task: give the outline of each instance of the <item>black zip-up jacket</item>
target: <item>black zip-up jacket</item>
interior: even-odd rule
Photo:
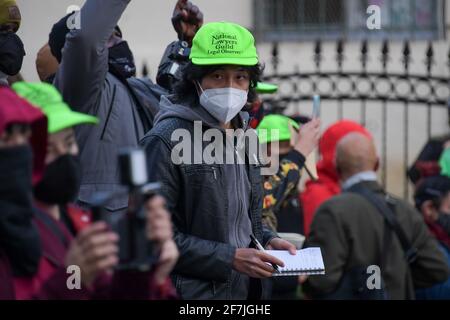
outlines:
[[[175,165],[172,161],[171,156],[172,150],[179,141],[171,141],[172,132],[177,129],[186,129],[194,138],[194,125],[193,121],[176,117],[169,117],[156,122],[153,128],[144,138],[140,144],[145,146],[147,158],[147,165],[150,181],[158,181],[162,183],[162,194],[166,199],[168,207],[172,214],[175,232],[175,241],[180,251],[179,261],[175,267],[173,276],[178,292],[183,299],[232,299],[231,285],[232,265],[237,248],[229,244],[229,227],[227,218],[228,202],[226,188],[226,178],[224,164],[185,164]],[[246,169],[251,188],[249,215],[251,221],[253,233],[264,246],[277,235],[262,226],[261,217],[263,192],[262,179],[259,166],[247,164]],[[249,299],[268,298],[268,282],[250,279]],[[203,131],[209,128],[203,126]]]

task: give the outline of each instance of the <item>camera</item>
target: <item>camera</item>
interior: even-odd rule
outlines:
[[[173,91],[175,84],[182,80],[182,70],[189,60],[190,50],[191,50],[188,45],[185,41],[175,41],[168,46],[158,69],[157,79],[157,83],[164,88],[170,91]]]
[[[158,253],[147,236],[146,228],[147,220],[145,212],[143,208],[145,202],[160,191],[160,183],[147,183],[148,179],[146,164],[146,157],[144,151],[138,148],[125,149],[120,151],[118,157],[120,172],[120,180],[123,187],[122,191],[110,193],[100,193],[94,194],[91,204],[91,208],[93,217],[93,221],[106,221],[112,230],[119,235],[119,263],[116,269],[121,270],[149,271],[158,259]],[[107,202],[117,196],[124,193],[128,194],[129,198],[129,204],[127,212],[118,214],[109,212],[103,207]]]

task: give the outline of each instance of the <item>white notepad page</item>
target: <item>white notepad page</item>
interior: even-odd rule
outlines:
[[[286,267],[278,267],[280,272],[281,273],[274,273],[273,276],[300,275],[304,275],[325,274],[325,270],[322,256],[321,251],[319,247],[313,247],[309,248],[298,250],[296,255],[291,255],[288,251],[280,250],[266,250],[266,254],[267,253],[283,261]]]

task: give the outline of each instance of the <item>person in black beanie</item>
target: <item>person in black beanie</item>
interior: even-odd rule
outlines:
[[[435,225],[440,230],[439,234],[445,235],[448,240],[444,241],[450,249],[450,178],[442,175],[430,177],[423,180],[418,186],[415,192],[414,198],[416,206],[416,208],[424,214],[425,221],[430,225],[431,224]],[[438,240],[441,237],[437,236]]]
[[[109,1],[87,0],[81,10],[72,14],[79,14],[80,27],[69,30],[67,22],[71,15],[66,16],[53,26],[49,39],[49,45],[53,54],[60,64],[53,83],[62,94],[65,101],[76,111],[96,116],[101,120],[98,127],[79,126],[76,130],[76,136],[80,149],[80,157],[83,169],[81,187],[78,196],[78,204],[83,207],[89,207],[92,195],[96,192],[113,192],[121,188],[117,155],[119,149],[125,147],[136,147],[145,133],[151,129],[154,117],[159,110],[159,100],[162,94],[167,94],[166,90],[147,79],[135,79],[136,69],[132,52],[116,25],[131,0],[113,0]],[[128,204],[128,196],[116,197],[105,206],[110,212],[123,212]],[[194,22],[186,22],[187,26]]]
[[[74,11],[61,18],[58,22],[54,24],[49,35],[49,39],[48,43],[52,54],[57,60],[60,63],[62,59],[62,50],[64,47],[66,41],[66,37],[70,30],[68,27],[68,19],[75,14],[79,14],[75,11]],[[110,37],[117,37],[122,39],[122,32],[120,28],[116,25],[114,29],[113,35]]]
[[[450,266],[450,178],[440,175],[426,178],[419,184],[415,192],[414,199],[416,207],[422,214],[430,232],[439,243],[439,247],[446,257],[448,265]],[[416,299],[450,299],[450,276],[447,280],[430,288],[418,290],[416,292]]]

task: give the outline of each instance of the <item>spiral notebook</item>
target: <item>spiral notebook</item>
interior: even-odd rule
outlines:
[[[310,275],[325,274],[325,269],[321,251],[319,247],[312,247],[298,250],[296,255],[291,255],[288,251],[280,250],[266,250],[266,254],[267,253],[283,261],[286,267],[279,267],[280,273],[274,273],[273,276],[281,276],[304,275]]]

